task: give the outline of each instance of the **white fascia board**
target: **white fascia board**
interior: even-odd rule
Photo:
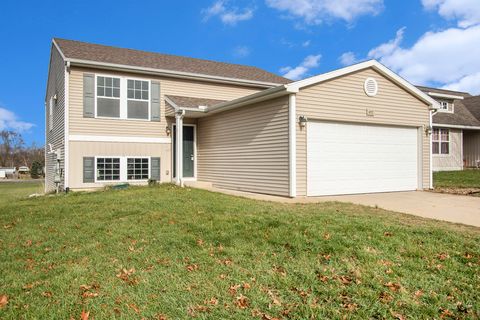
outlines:
[[[432,92],[428,92],[428,95],[435,97],[450,99],[455,100],[462,100],[465,98],[462,96],[447,94]]]
[[[459,129],[476,130],[480,130],[480,126],[474,126],[460,125],[442,124],[437,123],[433,123],[432,127],[445,128],[452,128]]]
[[[379,72],[398,85],[402,87],[409,92],[435,109],[439,108],[438,102],[414,86],[394,72],[392,71],[382,64],[375,60],[370,60],[363,62],[329,72],[298,81],[285,85],[289,89],[298,90],[304,87],[316,84],[342,76],[368,68],[372,68]]]
[[[87,135],[69,135],[69,141],[92,142],[113,142],[136,143],[171,143],[171,139],[166,137],[160,137],[156,138],[152,137],[145,137],[123,136],[109,136]]]
[[[248,80],[201,74],[160,69],[133,66],[109,63],[78,59],[67,59],[72,65],[84,67],[92,67],[113,70],[136,72],[140,72],[160,76],[173,77],[187,79],[202,79],[202,80],[220,83],[238,84],[255,87],[269,88],[280,85],[278,83],[274,83],[250,80]]]

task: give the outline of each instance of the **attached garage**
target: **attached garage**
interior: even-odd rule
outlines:
[[[313,196],[398,191],[404,191],[415,190],[419,188],[418,151],[419,130],[416,128],[333,122],[309,122],[307,129],[307,196]]]

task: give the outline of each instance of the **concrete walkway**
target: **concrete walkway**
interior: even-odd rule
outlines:
[[[374,207],[376,206],[387,210],[415,215],[421,217],[463,224],[480,227],[480,197],[465,196],[419,191],[369,194],[315,197],[300,197],[295,199],[228,190],[211,187],[207,187],[206,189],[213,191],[260,200],[290,203],[315,203],[329,201],[333,201],[346,202]]]

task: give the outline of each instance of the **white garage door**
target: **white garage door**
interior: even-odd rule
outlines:
[[[335,123],[309,122],[307,130],[307,196],[313,196],[397,191],[415,190],[418,186],[418,149],[417,145],[418,137],[417,129],[413,128]]]

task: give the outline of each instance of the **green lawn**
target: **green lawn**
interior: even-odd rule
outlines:
[[[437,189],[438,187],[449,188],[480,188],[480,170],[465,170],[461,171],[455,171],[435,172],[433,177],[434,185]]]
[[[437,318],[479,319],[480,312],[480,229],[426,220],[420,218],[350,204],[330,203],[299,205],[262,202],[199,190],[163,185],[158,187],[131,188],[127,190],[64,195],[0,202],[0,319],[78,319],[83,310],[96,319],[187,319],[193,317],[200,319],[316,319],[348,318],[365,319],[430,319]],[[2,307],[2,295],[6,295],[9,303]]]
[[[20,198],[22,198],[35,193],[43,194],[44,190],[44,183],[42,179],[37,181],[17,182],[0,182],[0,203],[5,201],[14,200]]]

